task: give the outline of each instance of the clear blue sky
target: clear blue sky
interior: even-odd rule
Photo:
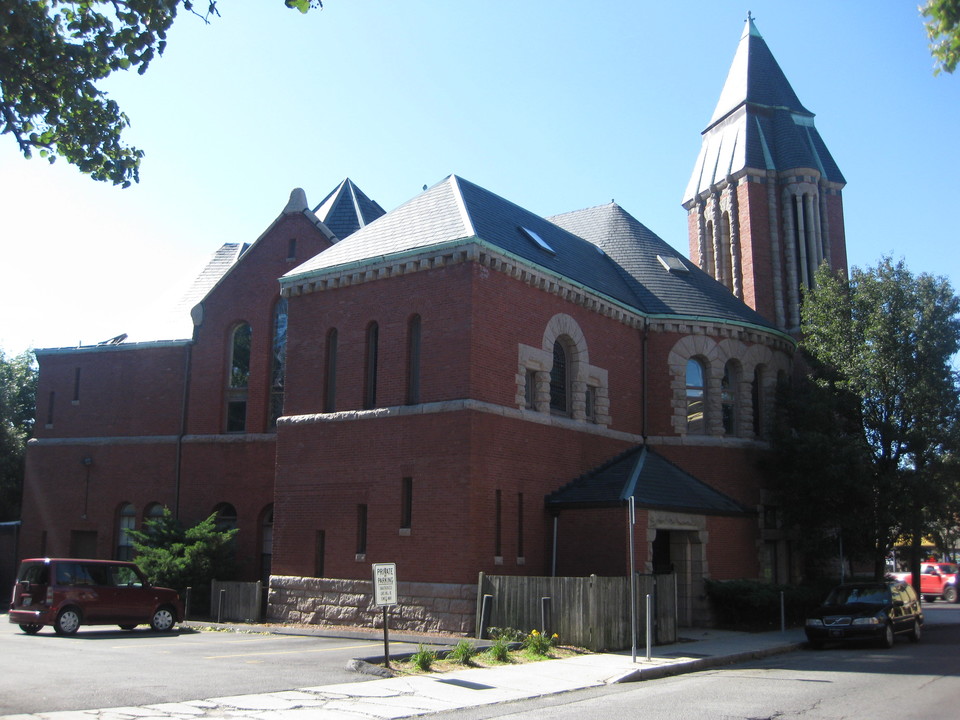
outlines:
[[[960,157],[960,76],[934,76],[916,0],[862,2],[755,0],[742,4],[716,0],[687,2],[524,0],[474,2],[326,0],[324,9],[304,16],[284,8],[281,0],[220,0],[221,16],[208,25],[187,14],[177,19],[166,53],[144,74],[111,78],[107,88],[133,121],[126,138],[146,151],[139,185],[123,190],[90,180],[65,163],[21,159],[10,136],[0,136],[0,345],[9,354],[29,348],[91,344],[131,330],[145,310],[224,242],[253,242],[280,213],[293,187],[303,187],[312,206],[347,175],[388,211],[453,172],[544,216],[614,201],[686,254],[686,218],[679,204],[749,11],[803,104],[817,115],[816,124],[849,183],[844,193],[849,264],[873,267],[883,254],[905,259],[911,270],[945,276],[960,286],[956,188]]]

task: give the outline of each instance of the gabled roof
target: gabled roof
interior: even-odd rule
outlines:
[[[636,305],[647,315],[678,315],[706,317],[749,323],[765,327],[773,327],[768,321],[732,295],[730,291],[676,251],[672,247],[615,203],[604,205],[551,217],[552,222],[597,245],[619,266],[636,298]]]
[[[780,171],[795,168],[812,168],[818,170],[824,179],[840,184],[846,184],[844,178],[815,127],[813,114],[803,106],[752,20],[748,17],[718,103],[704,135],[701,150],[683,198],[684,204],[728,176],[746,168]]]
[[[226,243],[216,250],[209,258],[201,270],[169,305],[160,304],[154,313],[147,313],[141,317],[124,341],[130,343],[164,340],[174,340],[189,339],[193,337],[193,322],[191,316],[191,310],[196,304],[202,301],[230,270],[250,247],[250,243]]]
[[[632,495],[637,507],[706,515],[736,515],[749,514],[748,510],[731,498],[715,490],[644,445],[639,445],[581,476],[546,497],[546,508],[552,510],[613,507],[623,506]]]
[[[385,214],[383,208],[364,194],[350,179],[346,178],[330,193],[322,201],[313,211],[317,218],[332,231],[337,238],[342,239]]]
[[[632,310],[648,314],[692,315],[707,319],[755,324],[768,329],[774,326],[730,294],[728,290],[687,261],[680,259],[676,251],[615,204],[576,212],[547,220],[457,176],[451,176],[288,273],[282,280],[284,285],[293,285],[360,266],[450,244],[481,242],[566,280],[589,289]],[[674,272],[664,265],[670,258],[683,272]]]

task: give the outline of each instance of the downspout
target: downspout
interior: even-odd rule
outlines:
[[[551,577],[556,577],[557,562],[558,550],[557,546],[558,538],[558,524],[559,512],[555,512],[553,515],[553,543],[552,552],[551,573]]]
[[[180,500],[182,477],[183,453],[183,444],[187,429],[187,422],[192,361],[192,354],[193,340],[185,345],[184,374],[180,419],[180,427],[176,442],[174,507],[173,511],[174,519],[179,519]]]

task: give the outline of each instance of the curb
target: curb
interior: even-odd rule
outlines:
[[[795,651],[805,647],[804,641],[762,650],[756,650],[696,659],[650,668],[639,668],[628,673],[614,682],[623,683],[657,679],[696,672],[707,669],[754,660]]]

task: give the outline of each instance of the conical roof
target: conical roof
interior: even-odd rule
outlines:
[[[818,171],[823,179],[842,185],[845,180],[815,126],[813,114],[803,106],[755,25],[749,16],[717,105],[703,138],[700,152],[683,198],[684,205],[729,176],[748,168],[760,171],[780,171],[798,168],[810,168]]]
[[[363,193],[350,179],[346,178],[332,191],[321,202],[313,211],[317,218],[329,228],[338,239],[342,239],[377,219],[386,213],[382,207]]]

